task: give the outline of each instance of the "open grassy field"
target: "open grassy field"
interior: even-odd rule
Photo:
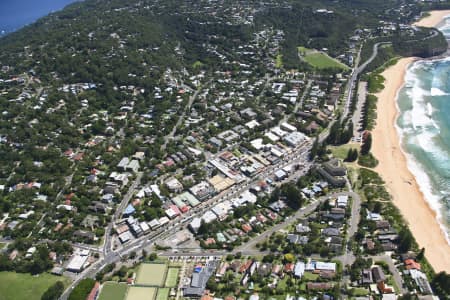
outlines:
[[[314,274],[310,272],[305,272],[303,276],[303,279],[307,281],[313,281],[318,280],[316,279],[320,276],[318,274]]]
[[[323,52],[305,48],[306,47],[298,47],[298,50],[303,60],[309,64],[313,67],[318,69],[333,68],[337,68],[345,70],[349,69],[349,67],[335,59],[329,56]]]
[[[351,290],[351,295],[356,297],[361,296],[365,296],[369,294],[369,290],[368,290],[364,288],[355,288]]]
[[[276,57],[276,61],[275,64],[276,68],[282,68],[283,66],[283,56],[280,54],[279,53]]]
[[[169,294],[170,290],[169,288],[159,288],[157,294],[156,300],[167,300],[169,298]]]
[[[349,148],[350,149],[355,149],[359,150],[360,146],[359,144],[355,143],[349,143],[347,144],[346,144],[338,146],[328,146],[332,153],[335,157],[344,160],[347,156]]]
[[[126,298],[126,300],[154,300],[156,295],[157,289],[158,288],[146,287],[141,287],[131,286],[128,290]]]
[[[126,284],[121,284],[112,282],[109,282],[105,283],[101,290],[101,291],[100,295],[98,299],[101,300],[121,300],[125,299],[126,294],[128,287]]]
[[[66,287],[70,279],[64,277],[56,276],[46,273],[35,276],[29,274],[25,274],[12,272],[0,272],[0,300],[17,300],[40,299],[43,293],[52,285],[58,281],[62,281]]]
[[[179,268],[169,268],[168,271],[165,284],[166,287],[175,287],[177,283],[178,280]]]
[[[165,264],[142,264],[139,269],[137,274],[136,283],[141,285],[158,286],[160,287],[164,285],[166,275],[167,265]]]

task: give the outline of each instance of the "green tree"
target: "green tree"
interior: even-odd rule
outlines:
[[[284,255],[284,261],[288,263],[293,263],[295,260],[295,255],[291,253],[288,253]]]
[[[71,300],[85,300],[94,286],[96,280],[89,278],[85,279],[83,279],[72,291],[68,299]]]
[[[149,260],[151,261],[155,261],[156,260],[158,256],[157,257],[157,253],[153,252],[149,255]]]
[[[46,292],[42,295],[41,300],[56,300],[61,296],[64,291],[64,285],[61,281],[57,281],[57,282],[48,288]]]
[[[403,228],[399,233],[399,251],[404,253],[410,250],[412,246],[414,241],[413,237],[411,233],[408,228]]]
[[[438,273],[433,279],[431,283],[433,290],[437,296],[441,299],[449,299],[450,297],[450,275],[443,271],[443,272]]]
[[[346,162],[353,162],[357,160],[358,156],[358,151],[356,149],[350,148],[347,153],[347,155],[345,159]]]
[[[372,136],[370,132],[368,132],[363,141],[363,144],[361,145],[361,149],[360,151],[362,155],[366,155],[369,154],[371,148],[372,142]]]

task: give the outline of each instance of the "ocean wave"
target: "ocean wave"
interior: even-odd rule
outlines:
[[[414,156],[406,151],[401,146],[401,150],[406,158],[408,168],[415,178],[421,192],[424,196],[425,201],[427,202],[430,207],[436,214],[436,218],[439,225],[445,237],[448,244],[450,244],[449,228],[446,225],[443,212],[444,204],[442,200],[446,198],[444,193],[441,191],[435,191],[431,182],[431,180],[424,167],[416,160]],[[401,145],[409,132],[396,125],[396,128],[400,138]]]
[[[450,224],[450,183],[448,179],[450,175],[450,149],[446,149],[440,135],[441,131],[439,124],[433,117],[434,110],[433,103],[433,97],[448,96],[446,85],[450,84],[447,79],[447,71],[450,67],[444,66],[450,61],[450,57],[442,59],[417,61],[410,66],[405,75],[405,84],[401,94],[407,97],[397,97],[397,104],[400,114],[395,126],[400,138],[401,148],[407,159],[408,168],[414,176],[425,199],[429,205],[436,213],[439,224],[449,244]],[[400,100],[403,106],[400,110]]]

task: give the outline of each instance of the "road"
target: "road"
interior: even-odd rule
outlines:
[[[391,257],[387,255],[378,255],[376,256],[370,256],[374,262],[379,261],[383,261],[388,264],[389,270],[393,276],[393,278],[400,291],[401,294],[405,294],[409,292],[403,287],[403,279],[393,261]]]
[[[161,147],[161,150],[164,151],[169,141],[172,140],[176,132],[177,128],[181,125],[184,120],[185,116],[190,110],[199,93],[202,89],[201,85],[194,93],[194,94],[189,97],[189,99],[188,103],[185,107],[182,114],[178,119],[177,122],[169,134],[164,137],[164,143]],[[210,81],[206,83],[206,85],[210,84],[211,81]]]
[[[283,222],[272,227],[272,228],[256,237],[251,239],[250,241],[238,247],[236,251],[240,252],[244,252],[249,251],[255,248],[256,244],[261,242],[268,238],[271,234],[277,232],[293,223],[298,222],[298,219],[308,215],[312,213],[318,206],[318,205],[331,198],[341,196],[343,195],[354,196],[354,193],[340,192],[339,193],[335,193],[328,195],[323,196],[306,206],[297,211],[294,215],[289,217]]]
[[[122,214],[125,208],[126,207],[133,196],[135,192],[141,181],[143,174],[143,172],[138,172],[136,178],[128,190],[127,194],[124,196],[121,202],[117,208],[114,215],[105,232],[105,241],[103,249],[103,253],[105,256],[112,250],[111,248],[111,244],[112,238],[111,234],[113,227],[117,220]]]
[[[307,84],[305,86],[304,90],[300,99],[296,104],[291,114],[285,115],[283,119],[279,122],[280,124],[287,121],[291,115],[295,115],[299,109],[303,107],[303,104],[305,99],[308,94],[310,88],[312,84],[313,80],[308,80]]]
[[[109,249],[108,251],[104,250],[103,257],[80,273],[65,291],[61,297],[64,300],[68,298],[72,289],[84,278],[92,278],[107,265],[118,262],[133,251],[137,252],[150,246],[155,244],[158,240],[169,236],[186,226],[191,219],[204,213],[218,203],[232,199],[259,182],[261,179],[274,174],[276,170],[295,163],[300,163],[304,167],[290,176],[297,178],[308,171],[312,164],[306,161],[307,153],[310,147],[310,143],[308,142],[298,147],[297,147],[276,165],[266,167],[261,173],[236,185],[204,202],[184,215],[173,220],[164,227],[152,232],[148,235],[136,239],[128,243],[113,251],[110,250],[111,236],[107,235],[104,249]],[[121,210],[116,210],[115,219],[119,215],[124,208],[128,200],[127,201],[125,196],[120,206]],[[132,196],[131,187],[127,195]],[[110,232],[112,227],[113,221],[108,227]]]
[[[355,61],[355,67],[349,81],[347,85],[346,93],[347,95],[346,102],[344,105],[344,110],[341,116],[341,122],[347,118],[350,111],[353,94],[356,84],[358,77],[371,62],[375,59],[378,54],[378,46],[383,45],[392,44],[389,42],[380,42],[375,44],[374,43],[372,54],[363,64],[359,65],[361,49],[361,47],[358,53],[357,58]]]

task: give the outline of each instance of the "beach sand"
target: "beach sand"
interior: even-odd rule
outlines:
[[[450,10],[440,10],[436,11],[430,11],[428,16],[414,23],[413,25],[424,27],[435,27],[444,20],[443,19],[443,18],[450,14]]]
[[[382,74],[385,78],[385,89],[378,94],[377,117],[376,127],[372,132],[373,137],[372,152],[379,161],[379,165],[375,169],[385,181],[388,192],[392,195],[394,204],[399,208],[420,247],[425,247],[425,255],[436,272],[443,271],[450,272],[450,248],[436,218],[436,213],[430,208],[413,175],[407,167],[407,160],[401,148],[399,137],[395,124],[398,113],[396,102],[398,90],[402,87],[406,70],[409,64],[414,61],[414,58],[402,58],[397,64],[386,69]]]

